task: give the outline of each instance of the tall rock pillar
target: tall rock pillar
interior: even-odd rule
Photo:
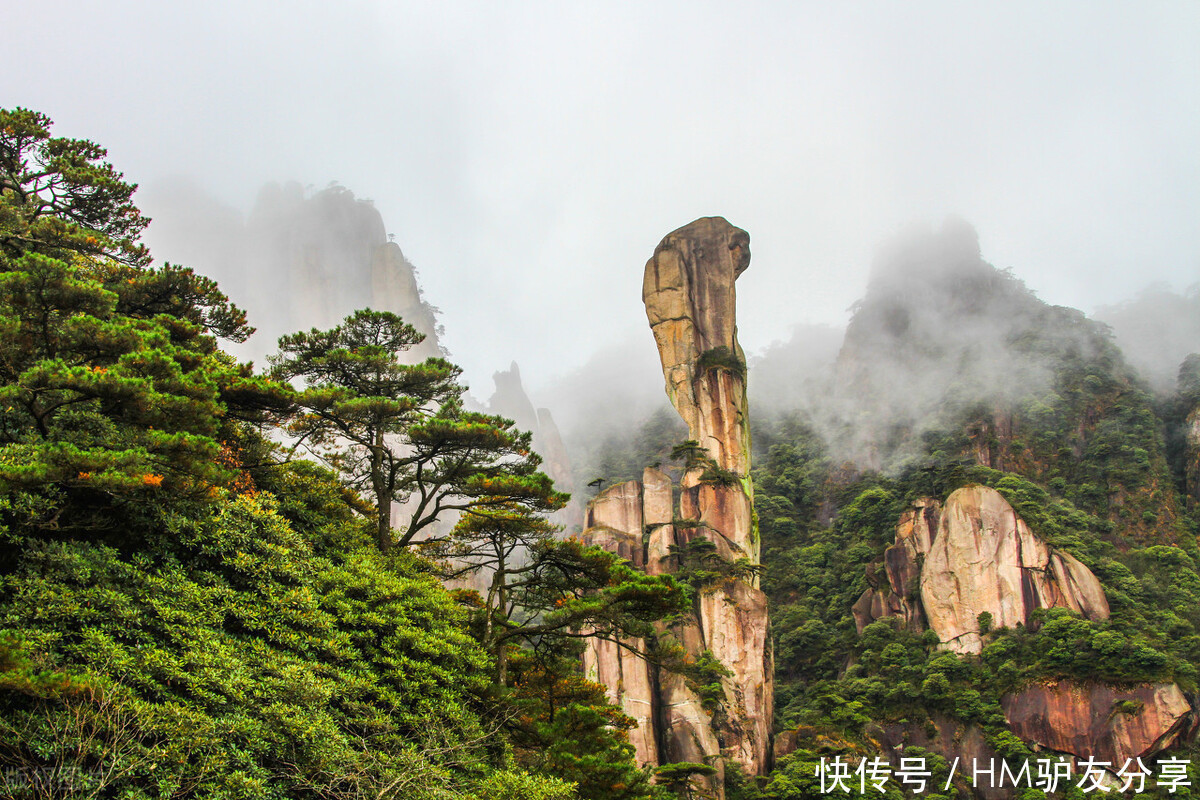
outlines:
[[[667,392],[698,446],[681,483],[677,510],[670,476],[654,468],[646,468],[642,479],[611,487],[590,501],[583,541],[611,550],[653,576],[678,572],[681,552],[701,540],[727,563],[723,576],[700,587],[690,619],[671,628],[661,625],[659,635],[675,639],[696,667],[710,671],[703,682],[721,681],[721,697],[700,696],[696,679],[629,658],[608,642],[590,640],[584,658],[586,674],[608,686],[610,697],[638,722],[631,735],[640,762],[653,764],[704,763],[714,767],[714,774],[697,780],[713,798],[724,799],[724,774],[728,763],[737,763],[747,775],[765,775],[770,766],[773,701],[773,657],[769,641],[766,597],[756,585],[760,543],[753,515],[745,359],[736,337],[734,282],[749,264],[749,235],[721,218],[703,218],[666,236],[646,266],[642,296],[662,361]]]
[[[685,475],[681,484],[679,518],[673,533],[677,547],[702,537],[714,542],[717,552],[730,563],[759,564],[759,537],[753,516],[745,358],[736,336],[735,281],[750,265],[749,234],[718,217],[700,219],[665,236],[644,268],[643,299],[662,362],[667,394],[702,450],[701,457]],[[767,631],[767,604],[753,571],[731,571],[731,577],[699,592],[694,630],[680,631],[679,641],[697,658],[708,650],[730,673],[721,679],[724,698],[708,721],[720,752],[703,754],[706,759],[733,759],[749,774],[764,774],[768,768],[773,701],[773,662]],[[695,730],[695,714],[662,715],[662,761],[694,761],[697,746],[704,750],[710,738]],[[663,681],[660,702],[662,709],[697,707],[691,690],[680,681]]]

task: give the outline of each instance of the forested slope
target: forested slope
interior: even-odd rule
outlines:
[[[625,731],[632,722],[604,699],[603,688],[579,678],[577,632],[586,625],[597,635],[633,634],[687,602],[674,581],[633,575],[613,555],[549,537],[538,513],[563,505],[523,434],[508,419],[463,410],[458,368],[438,357],[413,366],[402,357],[422,337],[391,313],[363,311],[331,329],[295,335],[271,376],[256,373],[218,347],[249,335],[248,321],[211,281],[177,265],[154,266],[138,239],[147,222],[132,201],[134,189],[90,141],[51,137],[46,116],[20,109],[0,113],[0,794],[13,797],[234,798],[650,798],[660,793],[633,761]],[[496,572],[504,586],[498,598],[443,589],[444,557],[482,540],[502,550],[520,541],[530,557]],[[453,533],[419,550],[407,535],[452,509],[463,514]],[[416,495],[421,513],[387,529],[381,511]],[[482,569],[491,562],[466,556],[467,568]],[[323,457],[331,469],[298,456]]]
[[[1171,687],[1179,722],[1161,742],[1141,742],[1144,760],[1193,752],[1197,666],[1200,662],[1200,559],[1186,420],[1194,407],[1194,357],[1183,365],[1178,393],[1155,398],[1125,362],[1105,328],[1071,309],[1044,305],[1014,277],[983,262],[972,232],[954,223],[939,233],[909,239],[883,258],[847,332],[830,401],[813,412],[757,420],[756,500],[777,649],[778,751],[785,753],[764,797],[808,797],[817,791],[816,767],[821,757],[929,756],[936,785],[943,788],[954,758],[1008,758],[1012,764],[1082,750],[1040,740],[1020,724],[1020,705],[1048,687],[1078,687],[1076,697],[1110,697],[1102,710],[1071,703],[1048,717],[1050,727],[1093,726],[1081,746],[1102,755],[1113,721],[1143,713],[1142,686]],[[1082,613],[1049,601],[1014,626],[993,625],[991,611],[972,622],[983,643],[974,655],[939,637],[929,595],[936,553],[911,544],[915,523],[943,537],[956,490],[973,486],[994,487],[1015,514],[1050,551],[1077,558],[1099,581],[1111,615]],[[1001,604],[1023,603],[1020,587]],[[949,792],[968,790],[961,774]]]

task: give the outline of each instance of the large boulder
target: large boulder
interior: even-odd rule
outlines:
[[[939,528],[921,570],[920,599],[929,625],[947,648],[962,653],[980,653],[982,642],[978,619],[984,613],[990,614],[993,628],[1028,625],[1036,608],[1066,607],[1091,620],[1107,619],[1110,609],[1099,581],[1079,560],[1054,549],[1034,535],[999,492],[984,486],[968,486],[951,493],[939,519]]]

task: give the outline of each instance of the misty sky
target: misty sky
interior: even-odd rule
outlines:
[[[142,185],[185,173],[221,200],[247,211],[264,181],[293,179],[320,188],[335,180],[374,202],[419,274],[428,299],[442,309],[448,347],[475,386],[490,389],[490,373],[516,359],[534,388],[578,367],[600,346],[629,341],[654,351],[639,298],[643,265],[663,235],[699,216],[720,214],[752,234],[752,266],[739,282],[739,329],[747,352],[759,351],[801,322],[845,322],[848,306],[863,293],[874,247],[908,222],[959,214],[978,228],[984,259],[1015,271],[1046,301],[1088,309],[1118,302],[1154,280],[1182,289],[1200,280],[1200,2],[760,2],[476,2],[99,2],[6,3],[0,28],[0,107],[29,106],[52,116],[56,134],[90,138],[107,147],[116,166]]]

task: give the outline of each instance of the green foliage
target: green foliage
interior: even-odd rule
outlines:
[[[1066,679],[1123,686],[1176,680],[1186,691],[1195,685],[1200,641],[1196,634],[1200,581],[1195,547],[1132,544],[1110,520],[1076,507],[1063,480],[1056,495],[1028,477],[954,460],[914,465],[894,480],[868,475],[842,488],[832,485],[828,463],[802,426],[796,426],[794,443],[771,441],[765,464],[756,470],[756,505],[762,518],[767,568],[762,583],[772,603],[772,626],[777,642],[776,724],[784,728],[800,726],[818,741],[841,742],[840,751],[875,752],[873,725],[884,723],[915,725],[933,716],[979,727],[997,752],[1019,761],[1029,756],[1025,745],[1007,730],[998,698],[1038,681]],[[1031,626],[997,630],[986,615],[979,621],[985,645],[979,657],[962,657],[939,649],[936,634],[899,631],[894,620],[879,620],[857,633],[850,608],[868,586],[867,579],[894,538],[900,513],[921,496],[943,500],[953,490],[972,483],[985,484],[999,490],[1039,537],[1088,564],[1103,583],[1113,616],[1103,623],[1084,620],[1062,608],[1037,613]],[[814,768],[815,753],[799,753],[780,764],[763,791],[763,797],[803,797],[815,789],[801,770]],[[839,506],[834,523],[825,528],[814,518],[825,502]],[[1130,713],[1133,709],[1122,705],[1113,713]]]
[[[441,771],[436,753],[472,758],[484,770],[478,747],[479,723],[470,706],[486,662],[462,627],[462,615],[441,587],[396,561],[386,566],[370,551],[337,567],[316,559],[263,495],[234,499],[208,520],[178,518],[174,524],[177,550],[126,560],[113,549],[83,542],[53,543],[31,550],[22,568],[7,577],[1,626],[20,632],[47,669],[86,666],[112,682],[131,710],[91,700],[88,713],[119,716],[132,750],[139,751],[164,738],[189,755],[173,765],[147,756],[143,768],[214,797],[243,796],[229,776],[279,788],[317,785],[343,792],[348,781],[381,788],[419,761],[430,776]],[[9,694],[8,711],[22,720],[23,737],[49,735],[71,706],[30,705]],[[136,785],[141,773],[133,772],[120,785]],[[35,750],[24,755],[26,764],[40,764]]]
[[[690,541],[668,547],[673,561],[672,575],[677,580],[701,592],[708,591],[731,580],[750,581],[762,572],[762,567],[743,557],[732,561],[721,555],[714,541],[704,536],[698,536]],[[675,529],[700,528],[700,522],[693,520],[675,520]]]
[[[494,771],[478,785],[467,800],[494,800],[499,797],[508,800],[573,800],[578,796],[572,785],[550,777],[535,775],[513,770]]]
[[[584,547],[576,538],[537,545],[531,550],[527,562],[533,567],[513,589],[508,609],[495,636],[498,645],[524,643],[538,652],[556,653],[570,647],[570,642],[590,637],[611,638],[622,640],[654,638],[656,631],[654,622],[673,617],[689,607],[689,596],[671,575],[651,576],[631,567],[617,555],[596,547]]]
[[[149,255],[136,239],[149,222],[130,200],[137,185],[125,183],[109,163],[102,161],[107,151],[90,141],[49,136],[51,122],[45,114],[19,108],[12,110],[0,109],[0,258],[15,258],[29,251],[59,257],[67,253],[78,253],[90,258],[111,259],[141,267],[149,263]]]
[[[163,508],[209,503],[220,488],[235,485],[240,472],[225,443],[237,437],[236,420],[260,421],[266,411],[287,405],[287,391],[257,377],[218,351],[215,336],[241,341],[250,331],[243,316],[210,281],[179,267],[142,268],[148,257],[135,238],[145,223],[129,200],[133,191],[108,164],[99,162],[104,150],[86,142],[48,138],[48,121],[41,114],[0,111],[0,380],[0,485],[7,493],[0,513],[9,544],[24,536],[63,537],[83,535],[131,544],[155,525]]]
[[[683,800],[691,800],[695,798],[702,798],[711,796],[704,789],[703,779],[710,777],[716,773],[716,769],[710,765],[688,762],[675,762],[661,765],[654,770],[659,784],[672,791]]]
[[[510,723],[518,764],[576,784],[580,798],[636,800],[656,797],[645,773],[636,767],[626,732],[635,723],[607,700],[604,687],[581,679],[578,658],[584,638],[602,638],[636,652],[635,642],[655,639],[655,622],[678,614],[689,607],[688,596],[671,576],[652,577],[630,567],[616,555],[596,547],[585,547],[577,540],[557,541],[553,525],[521,508],[513,506],[463,518],[452,533],[447,554],[458,567],[454,574],[484,571],[491,575],[486,596],[473,603],[477,636],[496,662],[495,678],[504,705],[515,709],[515,723]]]
[[[707,649],[693,659],[687,659],[679,670],[684,677],[689,687],[694,691],[701,701],[702,707],[710,713],[716,715],[722,711],[725,698],[723,680],[734,674]]]
[[[280,354],[271,358],[273,377],[284,380],[302,378],[306,386],[297,396],[298,413],[288,426],[297,447],[304,446],[338,470],[353,490],[369,493],[376,505],[378,547],[385,552],[395,544],[403,547],[443,516],[456,512],[475,514],[515,503],[534,511],[553,511],[565,504],[567,495],[554,491],[549,477],[537,470],[541,458],[531,450],[530,433],[514,430],[512,420],[464,410],[461,400],[464,389],[457,381],[460,370],[443,359],[431,358],[416,366],[401,362],[403,353],[425,337],[392,313],[360,310],[333,329],[288,335],[279,339]],[[410,503],[408,519],[393,533],[391,507],[395,503]]]
[[[739,355],[726,346],[722,345],[706,351],[699,356],[696,363],[696,373],[701,374],[712,369],[723,369],[727,370],[736,376],[744,379],[746,374],[746,365]]]
[[[133,191],[91,142],[50,138],[44,115],[0,110],[0,435],[0,793],[144,798],[520,798],[564,800],[578,796],[571,783],[524,771],[512,763],[503,702],[496,700],[491,655],[469,635],[469,613],[432,577],[432,565],[406,552],[380,553],[353,476],[364,476],[362,452],[343,455],[349,487],[336,474],[308,462],[282,463],[265,425],[301,406],[296,434],[331,445],[384,420],[400,429],[409,448],[398,485],[428,501],[410,526],[419,529],[461,497],[471,508],[554,508],[562,503],[511,422],[461,411],[456,368],[441,361],[401,370],[393,357],[413,335],[397,318],[360,311],[343,328],[288,338],[278,375],[307,379],[301,392],[254,374],[218,349],[217,337],[241,342],[252,329],[212,282],[180,267],[146,268],[150,257],[136,239],[146,222],[131,202]],[[641,635],[651,630],[648,620],[679,606],[685,595],[669,581],[652,580],[576,543],[557,553],[530,619],[543,627],[532,646],[568,640],[579,620]],[[546,770],[626,777],[630,800],[654,796],[629,758],[607,702],[570,706],[573,716],[549,715],[546,736],[560,749],[575,741],[575,767],[563,756]],[[428,484],[404,484],[417,465]]]
[[[576,469],[577,486],[598,478],[604,483],[612,484],[642,478],[644,468],[649,465],[670,469],[669,461],[673,461],[672,448],[686,432],[686,427],[678,415],[667,406],[656,410],[636,427],[624,426],[605,435],[595,435],[595,441],[578,443],[574,448],[580,451],[579,463]]]
[[[577,662],[572,655],[551,657],[524,650],[513,655],[512,686],[506,697],[518,713],[510,724],[516,762],[528,769],[574,783],[579,797],[585,800],[661,800],[663,794],[650,783],[650,774],[633,763],[634,748],[629,742],[627,733],[636,723],[607,700],[605,688],[578,675]]]

